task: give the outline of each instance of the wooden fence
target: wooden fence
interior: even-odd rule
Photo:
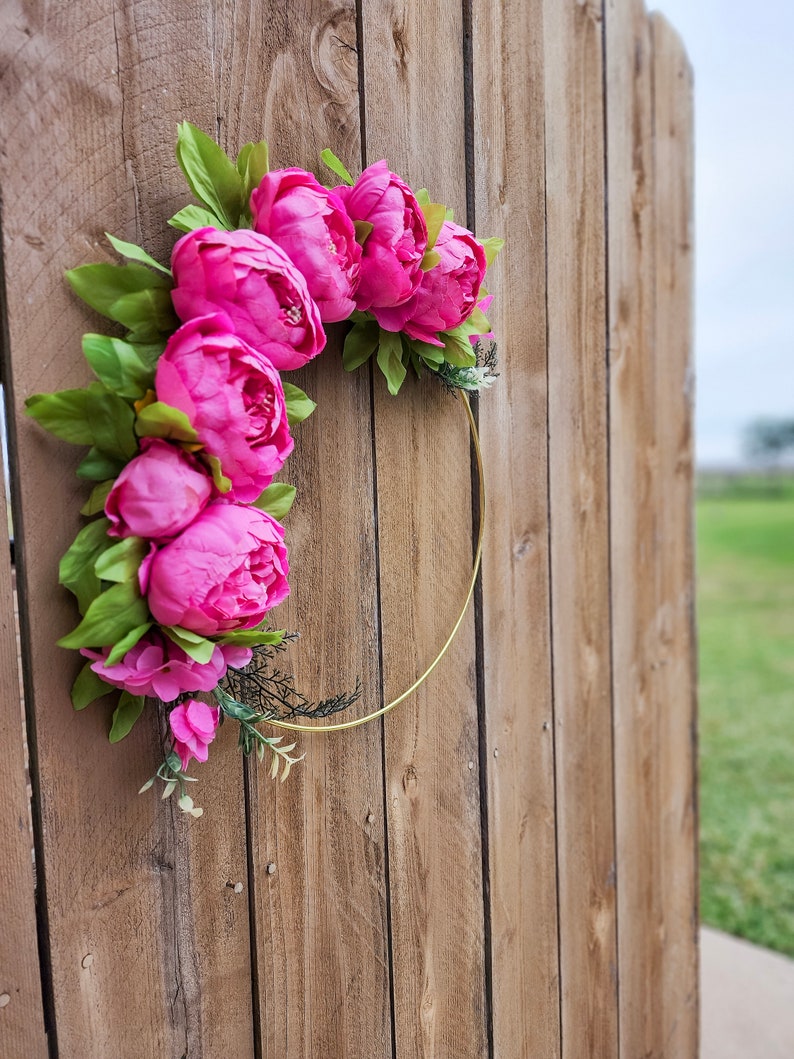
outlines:
[[[683,1059],[697,1055],[697,914],[691,504],[692,75],[676,33],[634,0],[309,0],[212,3],[208,0],[6,0],[0,29],[0,176],[5,297],[3,376],[11,410],[10,447],[32,811],[30,816],[9,561],[0,566],[2,681],[0,692],[0,1056],[110,1059],[472,1057]],[[480,594],[447,658],[416,695],[382,721],[345,734],[304,738],[305,761],[282,787],[241,761],[227,726],[200,774],[205,818],[194,822],[139,788],[160,749],[156,709],[119,748],[106,743],[108,716],[97,706],[75,716],[67,694],[78,663],[53,643],[75,620],[69,597],[56,586],[57,562],[76,531],[83,491],[73,474],[77,457],[20,415],[26,395],[87,382],[79,335],[93,324],[62,282],[63,269],[106,256],[105,229],[168,255],[167,219],[186,199],[173,151],[176,122],[188,117],[233,150],[248,139],[268,138],[275,164],[313,167],[327,145],[352,167],[382,158],[485,235],[509,240],[491,279],[503,377],[478,403],[490,503]],[[336,327],[328,348],[297,380],[320,402],[290,461],[300,498],[289,519],[294,592],[281,620],[304,634],[293,665],[303,687],[337,691],[360,675],[373,706],[401,691],[436,653],[466,590],[473,526],[468,430],[460,406],[425,382],[392,399],[379,378],[342,372]]]

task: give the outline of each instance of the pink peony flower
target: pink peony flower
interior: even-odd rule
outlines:
[[[381,326],[388,331],[403,331],[412,338],[438,346],[444,346],[437,333],[455,328],[467,318],[475,307],[487,266],[485,252],[471,232],[452,222],[444,221],[434,248],[442,258],[438,264],[423,274],[417,291],[407,302],[395,308],[380,309],[375,314]]]
[[[194,699],[189,699],[172,709],[169,715],[169,723],[174,739],[174,748],[179,756],[183,771],[187,769],[192,757],[203,763],[208,759],[208,746],[214,739],[219,722],[220,712],[218,707],[213,707]]]
[[[216,499],[175,540],[156,550],[140,564],[139,579],[153,617],[164,626],[178,625],[205,636],[258,625],[270,609],[282,601],[289,594],[287,550],[283,543],[284,530],[272,517],[257,508]]]
[[[218,313],[188,321],[171,336],[157,364],[155,383],[158,398],[187,415],[207,453],[220,459],[223,472],[233,483],[228,497],[246,502],[255,500],[284,464],[294,445],[290,435],[284,393],[279,374],[267,359],[231,332],[231,322],[225,314]]]
[[[175,283],[172,298],[177,315],[184,321],[220,311],[227,313],[238,335],[280,370],[300,367],[324,349],[326,339],[318,309],[311,297],[304,278],[283,250],[266,236],[249,230],[222,231],[207,227],[187,233],[177,242],[172,253],[172,267]]]
[[[173,537],[188,525],[208,502],[212,491],[212,481],[199,462],[179,447],[160,439],[144,438],[141,442],[141,453],[130,461],[120,473],[105,503],[105,513],[112,523],[107,535],[122,538],[133,536],[162,541]]]
[[[302,274],[324,322],[345,320],[355,308],[353,293],[358,282],[362,247],[356,242],[355,229],[338,196],[320,185],[312,174],[298,168],[288,168],[267,173],[250,197],[254,230],[270,238],[283,249]]]
[[[427,245],[427,229],[424,217],[417,201],[410,189],[399,177],[390,172],[386,161],[379,161],[366,168],[353,187],[341,186],[334,189],[352,219],[371,223],[373,227],[363,246],[359,285],[354,297],[358,310],[371,310],[377,315],[378,308],[395,306],[407,301],[417,289],[423,274],[420,267]]]
[[[110,666],[104,664],[111,647],[98,651],[82,648],[81,655],[92,660],[91,669],[109,684],[127,691],[133,695],[155,696],[165,702],[172,701],[184,692],[211,691],[223,677],[229,665],[240,668],[248,664],[252,656],[251,649],[217,644],[209,663],[197,663],[159,630],[151,629],[116,663]]]

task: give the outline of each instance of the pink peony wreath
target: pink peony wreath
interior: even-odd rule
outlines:
[[[482,466],[474,418],[465,395],[492,385],[496,360],[483,278],[502,240],[479,240],[422,189],[416,193],[381,160],[365,168],[356,181],[329,150],[321,160],[343,183],[325,188],[312,173],[296,168],[269,171],[266,143],[246,143],[235,160],[187,121],[178,127],[177,158],[198,204],[186,205],[168,223],[182,233],[166,268],[139,246],[107,236],[125,264],[88,264],[66,272],[75,295],[123,329],[123,335],[85,334],[82,349],[96,380],[81,388],[29,396],[26,410],[41,426],[63,440],[89,447],[76,473],[95,484],[81,512],[89,518],[60,562],[59,582],[75,596],[81,621],[57,642],[86,659],[71,688],[72,703],[78,711],[111,693],[117,697],[108,737],[115,744],[128,734],[151,698],[161,703],[165,758],[141,792],[162,781],[164,798],[176,792],[181,810],[198,818],[202,812],[187,792],[191,762],[205,762],[219,725],[226,720],[239,724],[239,745],[245,754],[272,755],[271,774],[284,779],[297,760],[280,735],[265,735],[258,725],[313,731],[294,718],[326,718],[352,706],[363,688],[312,704],[272,662],[296,634],[269,628],[268,613],[288,596],[290,567],[283,525],[296,489],[275,480],[294,448],[293,430],[314,410],[315,402],[282,375],[323,353],[326,323],[349,320],[342,365],[351,372],[374,356],[391,394],[398,394],[409,372],[426,371],[464,399],[475,445],[482,497]],[[482,541],[483,501],[477,555],[465,606],[444,647],[427,671],[403,694],[371,715],[322,727],[326,730],[357,726],[403,701],[434,669],[457,631],[473,592]]]

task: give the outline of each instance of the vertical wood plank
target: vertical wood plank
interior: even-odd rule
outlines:
[[[106,744],[107,713],[101,704],[76,718],[67,697],[77,661],[52,647],[55,639],[74,624],[74,609],[56,584],[58,559],[76,530],[82,488],[72,476],[77,457],[18,414],[23,576],[28,667],[35,708],[44,856],[39,868],[46,884],[58,1044],[62,1054],[107,1055],[253,1054],[247,896],[234,892],[234,883],[247,879],[242,767],[230,731],[222,733],[201,776],[206,816],[196,824],[151,796],[138,799],[136,791],[159,760],[158,722],[153,706],[121,748]],[[213,131],[213,54],[205,31],[206,13],[198,9],[176,13],[160,3],[138,2],[117,10],[92,3],[16,10],[3,44],[6,53],[3,172],[5,256],[15,281],[9,285],[8,313],[14,396],[19,414],[26,394],[81,384],[89,375],[80,355],[80,332],[105,326],[69,296],[61,278],[63,268],[102,257],[101,232],[108,229],[166,255],[173,240],[163,225],[174,206],[188,197],[172,156],[176,121],[187,116]],[[33,193],[28,175],[38,174]]]
[[[573,3],[546,2],[544,13],[546,116],[546,182],[548,277],[549,462],[551,525],[552,622],[559,888],[562,1056],[596,1055],[606,1058],[617,1054],[617,978],[615,912],[615,859],[613,818],[607,455],[606,312],[602,32],[601,2]]]
[[[476,228],[481,235],[506,237],[507,244],[489,276],[488,288],[497,295],[489,313],[502,353],[502,378],[478,403],[488,489],[488,519],[483,562],[483,626],[487,738],[488,816],[494,1055],[547,1057],[560,1055],[553,715],[551,676],[547,437],[546,286],[543,4],[510,1],[496,10],[492,4],[479,0],[473,4],[472,26]]]
[[[385,761],[394,975],[395,1052],[403,1058],[487,1055],[484,985],[483,914],[474,625],[471,611],[439,668],[418,692],[385,719]],[[388,395],[383,379],[375,373],[375,425],[382,602],[384,695],[387,702],[411,684],[438,652],[462,605],[471,569],[471,514],[469,437],[463,409],[427,377],[418,383],[409,378],[397,398]],[[447,202],[465,222],[463,30],[461,9],[442,0],[412,3],[378,0],[362,5],[364,88],[367,158],[370,163],[384,157],[415,188],[426,186],[434,200]]]
[[[262,1055],[276,1059],[306,1056],[388,1057],[391,1053],[390,987],[386,904],[381,730],[373,724],[345,733],[297,737],[306,758],[283,787],[268,779],[266,768],[251,772],[250,803],[259,1015]],[[370,390],[368,374],[346,375],[339,360],[343,327],[332,327],[326,350],[305,369],[289,376],[318,402],[316,413],[296,430],[296,447],[283,476],[298,486],[298,497],[286,523],[292,570],[292,595],[273,621],[302,633],[287,662],[302,689],[316,699],[353,687],[359,675],[365,690],[361,710],[377,708],[380,685]],[[317,0],[295,6],[266,2],[237,10],[225,33],[229,51],[218,72],[219,98],[240,99],[239,127],[226,133],[239,141],[263,135],[270,141],[273,166],[300,165],[316,171],[322,181],[336,181],[318,160],[322,149],[329,146],[355,172],[360,163],[356,13],[353,1]]]
[[[0,891],[3,895],[3,925],[0,938],[0,1054],[43,1059],[48,1053],[43,1010],[37,938],[30,805],[27,787],[24,720],[19,679],[18,652],[11,561],[5,538],[0,556],[0,777]],[[6,496],[4,475],[0,471],[0,517],[6,518]],[[3,447],[0,437],[0,456]]]
[[[658,358],[655,346],[655,260],[657,225],[654,197],[654,160],[650,26],[641,0],[608,0],[606,15],[608,246],[609,277],[610,463],[611,565],[612,571],[617,877],[620,978],[620,1044],[625,1055],[662,1056],[665,1002],[660,993],[665,952],[665,895],[660,884],[666,850],[662,847],[660,821],[665,794],[660,785],[660,745],[665,709],[659,681],[661,654],[659,571],[661,550],[668,546],[659,532],[667,480],[660,459],[668,440],[666,423],[657,419]]]
[[[692,306],[693,276],[694,117],[692,71],[679,37],[662,16],[651,16],[653,50],[656,242],[656,366],[657,422],[665,425],[665,442],[659,455],[665,495],[660,500],[660,537],[665,543],[659,561],[660,684],[659,781],[663,795],[656,823],[661,833],[660,889],[663,895],[665,956],[655,1002],[664,1007],[657,1054],[689,1056],[698,1055],[698,930],[696,768],[696,645],[694,615],[694,494]]]

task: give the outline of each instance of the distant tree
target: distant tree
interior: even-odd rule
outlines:
[[[753,462],[769,466],[779,463],[788,452],[794,453],[794,418],[761,418],[750,423],[745,432],[744,446],[747,457]]]

